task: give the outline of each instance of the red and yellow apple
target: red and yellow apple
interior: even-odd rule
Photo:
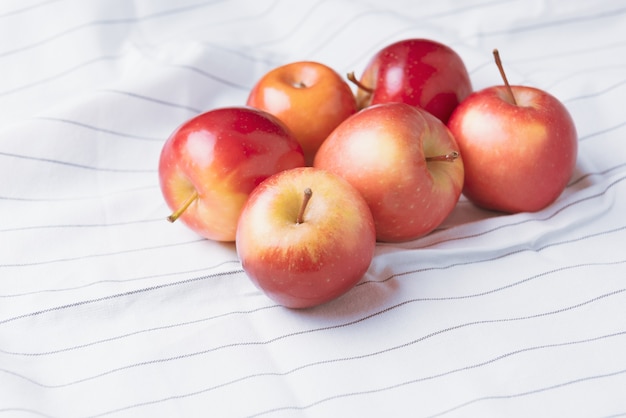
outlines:
[[[279,118],[293,133],[303,149],[306,161],[310,165],[319,146],[339,123],[357,111],[355,95],[346,81],[331,68],[321,63],[309,61],[298,61],[278,67],[265,74],[253,87],[247,100],[247,105],[269,112]]]
[[[395,242],[411,240],[427,234],[440,225],[457,204],[463,186],[464,172],[463,160],[458,152],[458,147],[451,133],[441,121],[426,111],[404,103],[387,103],[367,107],[349,118],[336,128],[319,149],[313,166],[336,174],[344,178],[362,194],[369,206],[373,216],[379,241]]]
[[[506,84],[486,88],[471,95],[456,109],[449,121],[449,127],[457,140],[465,165],[465,178],[464,195],[478,206],[488,209],[510,213],[539,211],[555,201],[565,188],[574,170],[577,158],[577,135],[574,123],[567,109],[557,98],[546,92],[530,86],[509,86],[501,69]],[[496,60],[501,68],[496,50]]]
[[[278,172],[305,164],[301,147],[284,125],[272,115],[262,111],[243,107],[231,107],[211,110],[190,119],[177,128],[163,145],[158,168],[162,194],[173,213],[168,219],[173,222],[178,218],[190,228],[205,238],[220,241],[234,241],[239,215],[251,191],[266,178]]]
[[[304,167],[284,171],[268,178],[252,192],[241,214],[237,229],[236,246],[243,268],[253,283],[277,303],[290,308],[308,308],[333,300],[350,290],[365,274],[372,260],[376,244],[374,223],[368,205],[356,189],[343,179],[331,173],[311,167]]]
[[[401,102],[420,107],[431,113],[445,123],[456,106],[473,91],[466,67],[460,56],[448,46],[428,39],[406,39],[389,45],[377,52],[366,66],[359,82],[351,72],[348,77],[359,86],[357,93],[357,101],[360,109],[371,105],[392,102]]]

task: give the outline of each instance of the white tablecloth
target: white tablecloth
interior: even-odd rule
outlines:
[[[605,417],[626,415],[626,11],[624,1],[540,0],[401,1],[313,0],[297,1],[4,0],[0,5],[0,417],[129,417],[358,416]],[[439,230],[421,239],[399,245],[379,244],[369,271],[357,287],[338,300],[312,310],[294,311],[277,306],[251,284],[238,261],[234,245],[205,241],[181,224],[166,223],[167,210],[158,187],[157,164],[162,143],[177,126],[197,113],[225,105],[243,105],[254,82],[274,66],[305,59],[323,62],[341,73],[360,72],[376,50],[398,39],[426,37],[452,46],[466,62],[475,90],[501,82],[490,51],[499,48],[511,83],[543,88],[562,100],[574,117],[579,135],[579,159],[572,180],[558,201],[540,212],[500,215],[479,210],[463,199]]]

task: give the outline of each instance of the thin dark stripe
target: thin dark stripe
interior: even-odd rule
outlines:
[[[168,283],[116,294],[106,296],[94,299],[85,300],[61,306],[46,309],[5,319],[0,321],[0,325],[31,317],[39,316],[43,314],[96,303],[106,301],[112,300],[117,298],[124,297],[171,287],[201,281],[218,277],[238,274],[242,272],[242,270],[234,270],[236,271],[231,271],[187,279],[180,281]]]
[[[300,406],[288,406],[275,408],[247,416],[253,418],[273,414],[284,411],[303,411],[328,402],[336,400],[385,392],[403,387],[408,385],[412,385],[420,382],[421,380],[417,379],[399,383],[384,387],[368,390],[352,392],[348,392],[327,397],[306,405]],[[460,408],[474,402],[491,399],[507,399],[535,394],[587,381],[612,377],[626,373],[626,369],[613,372],[591,376],[564,382],[558,384],[520,393],[508,395],[480,398],[441,413],[430,416],[433,417],[440,416],[444,414]]]
[[[114,61],[119,59],[122,55],[107,55],[91,59],[54,74],[38,80],[29,82],[20,86],[14,87],[4,91],[0,91],[0,97],[22,92],[23,91],[58,79],[69,75],[77,71],[96,63],[104,61]]]
[[[58,293],[68,291],[73,291],[90,287],[102,284],[115,283],[127,284],[138,281],[151,280],[166,277],[195,273],[202,271],[212,270],[229,264],[239,264],[239,260],[227,260],[211,266],[190,270],[180,270],[166,273],[127,278],[100,280],[93,282],[86,283],[76,286],[62,288],[42,289],[27,292],[8,294],[0,294],[0,299],[5,299],[21,297],[47,293]],[[9,354],[22,355],[39,355],[41,354],[27,353],[21,353],[13,352]],[[0,349],[0,352],[7,352]],[[71,351],[69,350],[61,350],[64,351]]]
[[[546,29],[563,26],[581,23],[587,23],[591,21],[615,18],[619,18],[626,13],[626,8],[622,7],[617,9],[603,11],[593,14],[591,13],[572,17],[553,20],[551,21],[515,27],[507,27],[506,29],[476,33],[475,37],[488,37],[500,35],[507,35]]]
[[[626,42],[617,42],[613,43],[608,43],[604,45],[594,45],[593,47],[576,49],[564,51],[552,51],[547,55],[543,54],[524,57],[523,59],[515,59],[515,57],[507,58],[506,61],[511,67],[515,67],[517,64],[532,63],[536,65],[538,62],[548,60],[561,59],[564,57],[573,57],[580,59],[581,55],[588,53],[597,53],[604,50],[619,49],[624,48]],[[487,67],[495,70],[495,64],[493,59],[485,60],[485,61],[468,71],[470,75],[473,75],[480,70]],[[549,91],[555,86],[564,80],[564,78],[559,78],[558,80],[545,88],[545,90]],[[588,70],[586,69],[578,72],[568,72],[567,76],[570,77],[575,74],[588,75]],[[606,67],[607,70],[614,67]]]
[[[107,93],[119,94],[138,99],[166,106],[184,110],[191,112],[189,113],[197,114],[201,113],[203,110],[180,104],[142,95],[128,91],[119,90],[113,89],[103,89],[99,91]]]
[[[149,169],[138,169],[134,168],[130,169],[100,167],[89,165],[53,159],[50,158],[36,157],[10,153],[0,151],[0,156],[40,162],[60,165],[68,167],[76,168],[94,171],[118,173],[157,173],[157,168]],[[6,199],[20,200],[21,198],[17,197],[13,198],[4,197]],[[0,197],[1,200],[3,197]]]
[[[19,352],[4,350],[0,350],[1,353],[9,355],[29,357],[40,357],[79,350],[90,347],[121,340],[143,334],[177,328],[184,326],[190,326],[200,324],[205,322],[237,315],[247,315],[263,311],[283,308],[278,305],[267,305],[256,308],[247,310],[232,311],[208,317],[173,324],[163,325],[153,327],[130,332],[123,334],[92,341],[78,345],[42,352]],[[240,271],[226,272],[229,274],[222,274],[218,277],[224,277],[244,273],[241,269]],[[215,278],[219,275],[212,277],[204,276],[204,278]]]
[[[10,417],[14,417],[16,412],[21,414],[26,413],[26,414],[35,415],[46,418],[57,418],[55,417],[30,408],[0,408],[0,414],[8,413]]]
[[[250,51],[246,50],[242,50],[234,48],[230,48],[225,45],[215,43],[207,41],[200,41],[201,44],[212,49],[213,49],[229,53],[238,57],[254,63],[258,63],[262,64],[271,68],[278,66],[285,62],[280,59],[276,59],[272,56],[263,56],[262,54],[256,55],[251,55]]]
[[[578,140],[580,142],[586,141],[589,139],[606,134],[610,132],[616,131],[626,126],[626,121],[616,124],[615,125],[593,132],[584,136],[579,137]]]
[[[174,400],[183,399],[200,395],[252,379],[271,377],[284,377],[309,368],[330,364],[367,358],[392,351],[396,349],[405,347],[405,345],[401,345],[377,352],[356,356],[326,360],[304,364],[283,372],[265,372],[248,375],[217,385],[195,391],[139,403],[129,405],[90,416],[90,418],[100,417],[143,407],[162,403]],[[411,381],[413,383],[423,382],[487,366],[502,360],[522,354],[535,351],[579,345],[600,341],[625,335],[626,331],[613,333],[580,340],[576,340],[559,343],[548,344],[531,346],[522,348],[493,357],[485,361],[450,370],[432,375],[422,377]]]
[[[17,9],[0,14],[0,18],[17,15],[20,14],[31,11],[38,8],[49,5],[49,4],[54,3],[61,1],[65,1],[63,0],[46,0],[48,1],[43,1],[39,3],[27,6]]]
[[[556,86],[563,84],[570,80],[579,80],[582,78],[587,79],[596,77],[601,78],[601,73],[616,72],[623,74],[626,68],[626,64],[618,66],[612,65],[606,65],[583,68],[577,71],[568,72],[567,75],[561,75],[553,81],[548,84],[543,86],[542,89],[546,91],[550,91],[554,90]],[[530,74],[535,72],[531,70]],[[538,69],[534,71],[539,71]]]
[[[578,96],[562,100],[565,104],[580,100],[584,100],[600,96],[613,91],[622,86],[626,85],[626,79],[618,82],[612,85],[597,91]]]
[[[251,21],[258,21],[267,16],[274,10],[277,4],[281,2],[281,0],[274,0],[270,5],[256,14],[252,15],[245,15],[240,12],[236,17],[229,19],[213,23],[214,26],[223,26],[232,25],[235,23],[241,24],[242,22]],[[264,4],[260,2],[256,4]]]
[[[275,44],[290,38],[302,28],[306,21],[310,19],[314,12],[321,7],[323,3],[327,3],[331,0],[322,0],[316,2],[301,15],[304,16],[292,25],[290,30],[283,35],[277,38],[273,39],[265,40],[258,42],[253,46],[256,48]]]
[[[475,403],[491,400],[504,399],[510,399],[528,396],[553,390],[580,383],[607,378],[618,376],[626,373],[626,369],[623,369],[612,372],[587,376],[576,379],[565,381],[554,385],[546,386],[526,391],[503,395],[496,395],[477,398],[463,403],[434,415],[429,416],[429,418],[438,417],[463,408]]]
[[[431,19],[443,18],[464,13],[475,10],[516,1],[517,0],[496,0],[462,7],[454,8],[444,11],[420,17],[419,22],[415,24],[415,19],[409,19],[406,15],[399,12],[387,9],[372,9],[353,15],[347,20],[334,32],[326,36],[324,41],[313,49],[307,52],[304,56],[313,56],[326,48],[329,48],[329,44],[339,37],[342,32],[349,31],[349,27],[361,19],[373,16],[378,18],[384,15],[388,15],[408,24],[399,31],[385,38],[386,39],[396,38],[399,33],[422,27],[424,21]],[[371,49],[366,53],[370,55],[374,53]],[[277,43],[280,40],[276,40],[271,43]],[[284,37],[291,36],[294,34],[289,34]],[[383,40],[378,43],[386,42]]]
[[[29,83],[8,89],[4,91],[0,91],[0,97],[18,93],[31,88],[54,81],[58,79],[69,75],[84,68],[102,61],[116,61],[123,58],[124,54],[118,54],[116,55],[110,55],[93,58],[52,75]],[[219,77],[209,72],[190,65],[164,64],[169,67],[182,69],[188,71],[192,71],[204,77],[228,86],[241,90],[249,90],[251,86],[239,84]]]
[[[68,196],[58,197],[16,197],[0,196],[0,200],[41,203],[48,203],[71,202],[82,201],[97,200],[101,202],[107,199],[107,197],[139,192],[152,189],[158,189],[160,185],[156,184],[155,185],[141,186],[115,191],[108,192],[97,195]],[[33,226],[36,228],[41,227],[45,227],[48,225],[41,225],[37,226]],[[19,230],[19,228],[11,228],[14,229]],[[29,226],[24,228],[30,228]]]
[[[48,37],[24,46],[17,48],[0,52],[0,59],[39,47],[72,33],[92,26],[110,24],[123,24],[132,23],[132,19],[120,19],[116,20],[110,20],[94,21],[69,28]]]
[[[129,221],[125,221],[105,223],[96,223],[74,224],[58,224],[36,225],[0,229],[0,232],[16,232],[36,230],[55,229],[71,229],[94,228],[108,228],[124,226],[128,226],[151,223],[163,222],[165,218],[155,218],[151,219],[142,219]]]
[[[595,176],[604,176],[612,172],[626,167],[626,162],[614,166],[606,169],[600,172],[594,172],[586,173],[582,174],[579,178],[572,180],[567,186],[568,188],[574,186],[580,182],[590,177]]]
[[[252,87],[252,85],[246,85],[235,82],[218,76],[207,71],[190,65],[184,64],[171,64],[168,66],[175,68],[183,69],[197,74],[210,79],[224,85],[240,90],[248,92]]]
[[[13,268],[22,267],[37,266],[61,263],[70,262],[81,260],[99,258],[103,258],[129,254],[156,250],[161,249],[187,245],[206,241],[203,237],[195,240],[182,242],[136,248],[103,253],[98,253],[79,256],[59,258],[25,263],[10,263],[0,264],[0,268]],[[0,324],[4,323],[0,320]]]
[[[47,121],[68,124],[94,131],[130,139],[144,140],[151,141],[164,142],[166,138],[164,137],[152,137],[140,135],[131,134],[100,127],[69,119],[55,117],[45,116],[36,116],[31,119],[38,120]]]
[[[626,230],[626,226],[622,226],[614,229],[603,231],[572,239],[548,244],[537,248],[523,248],[515,250],[502,254],[478,260],[461,261],[441,266],[431,267],[427,267],[395,273],[380,280],[363,280],[355,286],[360,286],[375,283],[383,283],[402,276],[412,275],[430,271],[445,270],[458,267],[495,261],[528,251],[539,252],[545,249],[557,246],[571,244],[571,243],[583,241],[587,239],[623,231]],[[586,266],[586,264],[578,264],[571,266],[575,268]],[[503,290],[510,285],[501,288],[497,288],[496,291]],[[617,262],[618,265],[626,262],[626,260]],[[516,285],[521,284],[519,281],[513,284]],[[532,280],[537,276],[531,276]]]
[[[0,52],[0,58],[12,55],[42,46],[55,40],[86,28],[98,26],[124,25],[138,23],[150,20],[187,12],[213,5],[226,0],[215,0],[213,1],[205,2],[169,10],[158,12],[140,17],[133,17],[113,19],[104,19],[94,20],[86,23],[80,24],[49,36],[45,38],[22,47]]]

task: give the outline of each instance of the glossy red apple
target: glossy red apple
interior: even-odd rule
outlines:
[[[422,109],[402,103],[389,103],[371,106],[350,117],[336,128],[320,148],[315,159],[314,166],[334,173],[346,179],[363,195],[373,213],[378,241],[396,242],[411,240],[427,234],[441,224],[455,206],[461,193],[464,175],[463,161],[458,154],[458,147],[451,133],[441,121]]]
[[[539,211],[555,201],[563,191],[572,175],[577,159],[577,135],[574,123],[567,109],[557,98],[542,90],[528,86],[509,86],[501,69],[506,85],[488,87],[469,96],[455,111],[449,121],[449,127],[457,141],[465,162],[465,184],[463,193],[470,200],[480,207],[510,213]],[[500,68],[499,57],[496,50],[494,54]]]
[[[173,213],[168,219],[172,221],[179,219],[191,229],[206,238],[219,241],[234,241],[240,212],[250,193],[256,186],[272,174],[305,164],[301,147],[281,122],[268,113],[245,107],[232,107],[215,109],[199,115],[185,122],[172,133],[162,148],[158,169],[162,194]]]
[[[338,124],[357,111],[355,96],[347,82],[331,68],[321,63],[309,61],[298,61],[278,67],[265,74],[255,85],[251,91],[247,100],[247,105],[266,111],[274,115],[284,122],[293,133],[303,149],[307,163],[311,165],[315,154],[320,145]]]
[[[285,170],[267,179],[253,191],[242,212],[237,229],[236,241],[237,251],[243,267],[250,279],[272,299],[278,303],[291,308],[308,308],[333,300],[351,289],[365,274],[372,260],[376,244],[374,224],[369,208],[360,193],[343,179],[331,173],[310,167]]]
[[[392,102],[401,102],[420,107],[431,113],[445,123],[456,106],[473,91],[466,67],[460,56],[448,46],[428,39],[406,39],[387,46],[374,55],[366,67],[360,81],[356,81],[353,73],[348,76],[360,87],[357,92],[358,108],[363,108],[371,105]]]

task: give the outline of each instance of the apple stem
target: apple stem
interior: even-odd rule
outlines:
[[[355,72],[351,72],[347,74],[347,79],[357,86],[358,88],[367,92],[371,94],[375,91],[373,89],[363,84],[359,81],[357,79],[354,73]]]
[[[302,204],[296,220],[297,225],[298,224],[302,224],[304,222],[304,218],[303,220],[305,210],[312,195],[312,190],[308,187],[304,190],[304,194]]]
[[[498,68],[505,85],[506,88],[511,100],[514,105],[517,105],[517,103],[511,87],[506,76],[500,56],[498,49],[494,49],[493,52],[496,64]]]
[[[176,221],[186,210],[198,197],[198,193],[195,189],[192,194],[185,201],[182,206],[169,216],[167,218],[168,221],[172,223]]]
[[[429,162],[437,161],[446,162],[452,162],[456,160],[460,155],[461,154],[457,151],[451,151],[453,152],[443,155],[434,156],[430,157],[426,157],[426,161]]]

